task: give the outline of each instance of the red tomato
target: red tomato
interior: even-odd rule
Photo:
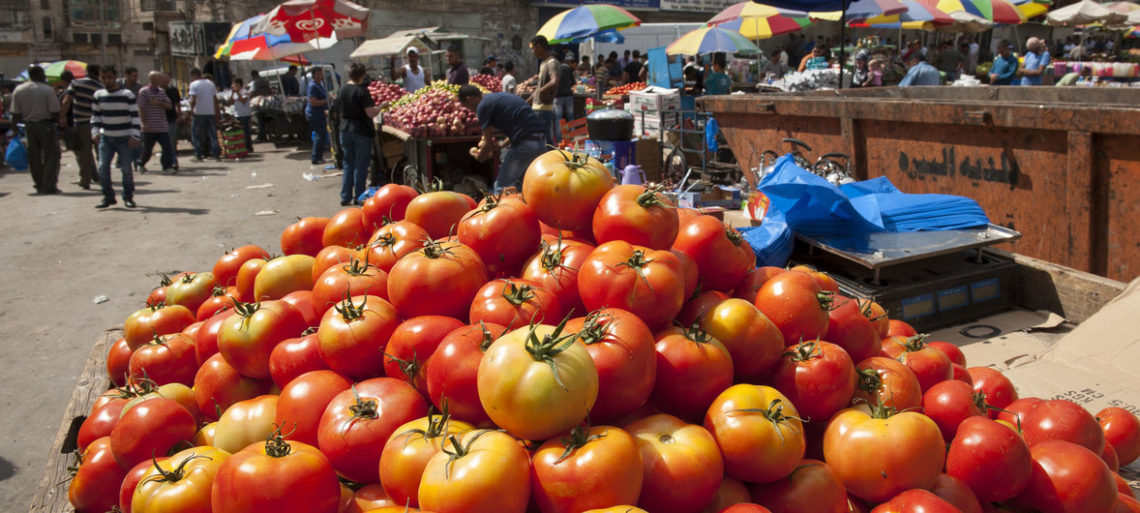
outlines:
[[[1098,455],[1102,452],[1105,441],[1104,433],[1093,415],[1082,407],[1071,401],[1060,399],[1041,402],[1022,419],[1021,430],[1026,441],[1031,447],[1048,440],[1063,440],[1078,444]]]
[[[196,360],[200,366],[205,361],[218,352],[218,343],[217,345],[218,334],[222,325],[226,318],[235,314],[233,308],[224,310],[204,321],[197,334],[195,348]]]
[[[602,198],[614,186],[613,177],[600,161],[579,153],[567,153],[560,151],[550,151],[537,158],[528,168],[523,179],[522,194],[527,203],[531,205],[540,221],[554,228],[565,230],[590,230],[595,211]]]
[[[972,367],[967,369],[975,391],[984,395],[985,402],[994,409],[988,410],[988,416],[992,419],[996,419],[1000,409],[1004,409],[1019,398],[1016,389],[1010,380],[999,371],[986,367]]]
[[[283,340],[297,336],[305,329],[303,316],[289,304],[279,300],[254,303],[238,303],[234,309],[236,315],[230,316],[223,321],[218,333],[218,350],[230,365],[243,375],[258,379],[270,377],[269,366],[269,357],[273,348]]]
[[[474,208],[465,195],[449,191],[433,191],[418,196],[411,200],[406,208],[405,220],[417,225],[424,229],[432,240],[439,239],[455,233],[456,227],[467,213]]]
[[[657,368],[655,342],[652,332],[638,317],[626,311],[617,309],[603,309],[569,321],[566,328],[570,332],[576,332],[594,362],[599,378],[598,398],[590,413],[592,420],[604,422],[618,419],[634,411],[647,401],[653,389]]]
[[[965,513],[953,505],[927,490],[919,489],[911,489],[898,494],[886,502],[874,508],[870,513]]]
[[[494,340],[508,331],[505,327],[498,325],[479,325],[465,326],[454,330],[445,336],[428,360],[427,367],[427,390],[433,404],[441,411],[445,403],[452,417],[475,424],[481,424],[489,420],[479,400],[477,389],[477,371],[484,352]]]
[[[979,500],[985,503],[1010,499],[1022,491],[1028,483],[1031,469],[1031,461],[1029,447],[1013,429],[983,417],[969,417],[960,424],[947,454],[946,470],[948,474],[961,480],[970,487]]]
[[[145,301],[145,306],[152,307],[160,304],[161,303],[165,305],[167,288],[171,282],[170,278],[163,273],[162,278],[159,286],[153,289],[147,297]]]
[[[461,319],[469,315],[469,307],[477,292],[488,280],[486,268],[476,252],[462,243],[433,243],[405,256],[394,265],[389,276],[388,288],[389,298],[403,317],[407,318],[424,315],[445,315]]]
[[[780,480],[792,472],[803,458],[805,450],[805,441],[802,423],[795,407],[789,399],[772,387],[742,384],[738,384],[728,388],[717,397],[709,408],[704,420],[704,426],[715,438],[723,456],[726,474],[742,481],[758,483],[768,483]]]
[[[427,415],[427,409],[421,397],[411,385],[393,378],[373,378],[355,384],[352,389],[339,392],[328,405],[321,417],[317,434],[320,450],[327,456],[338,473],[353,481],[364,483],[378,482],[379,459],[384,445],[398,426]]]
[[[673,248],[680,250],[692,258],[698,267],[700,280],[702,290],[715,290],[727,292],[737,288],[749,271],[755,267],[756,257],[751,247],[735,229],[727,226],[722,221],[711,216],[702,215],[681,224]]]
[[[469,316],[470,323],[489,322],[506,326],[511,330],[535,323],[546,324],[556,324],[562,317],[561,307],[555,295],[544,289],[536,282],[517,279],[499,279],[488,282],[480,289],[471,305]]]
[[[777,481],[767,484],[751,484],[750,488],[752,501],[766,506],[774,513],[795,513],[804,512],[833,513],[848,513],[846,490],[832,469],[825,462],[804,458],[789,475]]]
[[[563,243],[543,243],[539,251],[524,265],[521,278],[539,283],[542,287],[555,295],[563,311],[568,314],[572,312],[585,312],[578,288],[578,279],[579,271],[586,259],[593,250],[594,246],[563,241]]]
[[[756,295],[754,303],[782,332],[786,346],[792,346],[804,340],[818,339],[826,335],[829,325],[828,309],[830,306],[831,296],[823,292],[816,280],[806,273],[798,272],[786,272],[772,278],[763,285]]]
[[[270,254],[260,247],[253,245],[248,245],[233,249],[219,258],[213,267],[212,272],[218,284],[222,286],[227,286],[234,285],[240,269],[246,261],[253,259],[261,259],[266,260],[270,258]]]
[[[301,313],[305,321],[307,327],[315,329],[318,325],[321,317],[315,313],[312,298],[312,292],[309,290],[298,290],[282,296],[281,300],[291,305]]]
[[[1115,511],[1118,513],[1140,513],[1140,501],[1137,501],[1132,495],[1123,493],[1118,493],[1118,503]]]
[[[131,469],[123,480],[119,493],[119,510],[123,513],[132,513],[131,503],[135,490],[138,484],[154,467],[155,463],[161,463],[169,458],[164,456],[141,462]]]
[[[997,420],[1005,421],[1016,428],[1020,433],[1022,424],[1026,421],[1027,415],[1035,408],[1044,401],[1041,399],[1033,397],[1027,398],[1019,398],[1008,405],[1004,410],[998,412]]]
[[[489,196],[483,200],[480,207],[467,213],[458,224],[456,233],[460,242],[475,250],[486,265],[489,273],[496,276],[517,275],[522,266],[539,248],[541,234],[537,216],[528,204],[516,197],[499,198]]]
[[[318,281],[323,273],[330,268],[335,266],[349,263],[352,259],[358,255],[356,250],[344,246],[336,245],[325,247],[314,257],[313,266],[311,270],[311,277],[314,284]]]
[[[269,361],[270,373],[273,381],[279,388],[283,388],[295,378],[307,372],[319,370],[329,370],[328,366],[320,356],[318,336],[313,332],[298,338],[287,339],[277,344],[271,352]],[[307,328],[306,333],[314,330]]]
[[[704,318],[718,305],[729,298],[727,294],[717,291],[703,291],[688,299],[675,319],[675,323],[681,326],[691,326]]]
[[[696,295],[700,280],[699,270],[695,261],[684,252],[674,248],[670,250],[677,258],[681,265],[684,278],[684,297],[689,300]]]
[[[372,197],[365,201],[362,208],[366,224],[373,230],[377,229],[384,225],[386,219],[394,222],[402,220],[405,216],[406,209],[409,204],[419,193],[413,188],[406,185],[392,183],[380,187]]]
[[[973,380],[967,368],[964,367],[955,363],[952,363],[952,379],[960,381],[969,384],[972,388],[973,384]]]
[[[200,322],[204,322],[218,313],[218,312],[232,308],[235,302],[235,298],[225,294],[223,289],[219,288],[214,288],[214,295],[201,304],[196,312],[196,319]]]
[[[378,296],[364,295],[347,299],[324,315],[316,334],[318,338],[318,350],[322,360],[333,370],[356,379],[364,379],[378,375],[384,364],[384,351],[392,334],[399,323],[399,315],[391,304]]]
[[[305,217],[287,227],[282,233],[280,243],[284,255],[301,254],[315,256],[324,248],[323,235],[331,219],[323,217]]]
[[[936,384],[953,378],[953,371],[952,364],[947,356],[942,352],[924,343],[924,336],[916,336],[904,339],[900,336],[892,336],[882,340],[882,347],[885,352],[907,366],[916,376],[924,393]]]
[[[81,452],[96,439],[109,436],[127,402],[127,398],[117,397],[93,408],[78,430],[76,443],[78,448]]]
[[[813,419],[820,422],[851,403],[856,383],[856,372],[850,357],[842,348],[834,344],[818,340],[803,341],[785,353],[776,366],[772,379],[773,385],[785,394],[807,420]]]
[[[973,416],[986,416],[988,409],[984,395],[976,393],[970,385],[964,382],[956,380],[951,380],[938,383],[925,392],[923,399],[923,412],[937,424],[945,440],[952,440],[956,434],[959,424],[967,418]]]
[[[175,511],[182,512],[211,511],[210,494],[217,471],[231,455],[229,453],[215,447],[195,447],[180,452],[161,462],[153,463],[148,472],[138,483],[131,499],[131,510],[140,513],[163,512]]]
[[[234,286],[236,290],[234,297],[236,301],[245,302],[250,302],[255,300],[255,290],[256,278],[268,262],[268,260],[260,258],[254,258],[244,262],[241,266],[237,273]]]
[[[929,490],[942,499],[959,509],[963,513],[983,513],[982,506],[972,490],[962,481],[954,477],[947,474],[941,474],[935,486]]]
[[[198,370],[193,380],[193,388],[196,406],[206,420],[216,421],[225,410],[235,403],[270,393],[272,382],[263,379],[259,380],[244,376],[226,362],[222,354],[214,354]]]
[[[687,424],[682,420],[667,414],[656,414],[641,419],[626,426],[626,430],[633,436],[639,448],[644,471],[641,492],[637,504],[648,511],[668,511],[680,513],[698,513],[716,495],[723,478],[723,460],[714,438],[708,431],[698,425]]]
[[[666,328],[680,310],[684,301],[684,285],[681,264],[670,251],[657,251],[620,241],[613,241],[601,245],[593,250],[579,271],[578,288],[585,307],[590,310],[609,307],[625,309],[638,316],[652,329]]]
[[[193,382],[197,367],[195,351],[195,341],[189,336],[182,333],[176,333],[169,335],[156,336],[154,340],[136,349],[131,356],[129,362],[129,378],[134,381],[149,379],[157,385],[172,383],[180,383],[190,386]]]
[[[1120,467],[1119,459],[1111,444],[1106,443],[1100,457],[1106,464],[1111,471],[1115,472],[1119,471]]]
[[[750,302],[754,302],[757,294],[764,284],[772,278],[787,271],[781,267],[763,266],[752,269],[749,271],[739,285],[733,290],[733,297],[746,300]]]
[[[286,438],[312,445],[318,444],[318,429],[323,413],[334,397],[351,387],[352,383],[347,377],[330,370],[317,370],[302,374],[282,388],[274,415],[274,423],[280,427]]]
[[[278,513],[336,513],[340,502],[340,485],[328,458],[314,447],[304,443],[284,440],[278,436],[263,444],[252,444],[231,456],[218,470],[211,495],[213,513],[246,513],[256,511],[272,511]]]
[[[568,437],[550,440],[540,446],[532,458],[531,477],[533,500],[543,513],[573,513],[620,504],[633,504],[637,499],[642,489],[643,469],[639,447],[630,434],[619,428],[608,426],[580,426],[571,431]]]
[[[278,257],[268,261],[254,279],[254,297],[258,300],[277,300],[295,291],[312,290],[314,283],[311,277],[311,270],[315,260],[313,256],[296,254]]]
[[[922,406],[922,391],[917,379],[909,368],[896,360],[875,356],[859,362],[856,366],[858,379],[854,397],[866,401],[871,404],[878,404],[894,408],[897,411],[916,409]]]
[[[384,350],[385,356],[383,365],[385,374],[390,377],[407,380],[420,392],[427,396],[427,368],[428,360],[445,337],[450,333],[465,326],[461,321],[450,317],[430,315],[411,318],[399,324],[392,333]]]
[[[522,445],[514,438],[504,432],[483,430],[469,432],[460,437],[454,435],[444,442],[441,452],[431,458],[424,470],[418,493],[418,502],[423,509],[442,513],[525,513],[529,501],[531,484],[529,456]]]
[[[377,513],[372,510],[388,507],[397,507],[402,508],[397,511],[391,513],[406,513],[402,506],[397,506],[396,502],[390,499],[380,484],[373,483],[364,486],[353,492],[350,501],[347,506],[342,507],[340,513],[361,513],[368,512]]]
[[[656,333],[657,371],[651,401],[660,410],[685,419],[700,419],[716,397],[733,383],[733,363],[727,348],[717,340],[698,328],[668,328]]]
[[[474,429],[471,425],[461,421],[452,421],[446,413],[440,415],[429,411],[429,416],[404,424],[398,428],[384,446],[379,462],[379,477],[386,495],[392,502],[409,506],[418,504],[417,494],[425,467],[432,457],[441,451],[445,439],[451,436],[465,433]]]
[[[387,299],[387,287],[388,273],[361,260],[352,259],[348,264],[334,266],[326,270],[316,282],[312,288],[312,296],[311,300],[315,315],[320,319],[335,305],[350,297],[369,295]]]
[[[899,336],[908,338],[918,335],[917,331],[909,324],[904,321],[895,319],[890,319],[888,322],[888,329],[887,336]]]
[[[796,265],[788,270],[793,271],[803,272],[812,276],[819,284],[822,290],[831,292],[835,294],[839,294],[838,282],[827,273],[819,271],[812,266],[804,265]]]
[[[730,506],[720,511],[720,513],[773,513],[767,508],[760,505],[749,503],[742,503]]]
[[[184,306],[192,312],[197,312],[200,306],[213,295],[217,282],[212,273],[206,272],[204,273],[183,273],[178,279],[173,281],[167,288],[165,304],[170,305],[179,305]]]
[[[749,490],[743,482],[726,476],[712,499],[700,513],[717,513],[730,506],[738,504],[747,503],[752,500]]]
[[[1104,433],[1106,442],[1112,446],[1116,452],[1121,466],[1128,465],[1140,457],[1140,419],[1127,410],[1117,407],[1108,407],[1097,413],[1096,418]]]
[[[165,306],[147,307],[136,311],[129,316],[124,323],[124,337],[132,351],[153,340],[155,336],[174,334],[180,332],[188,326],[196,322],[195,315],[186,307],[179,305]]]
[[[365,223],[363,209],[356,207],[348,207],[335,214],[327,223],[322,235],[322,246],[332,246],[337,245],[349,247],[361,246],[367,242],[373,231],[372,227]]]
[[[111,346],[108,352],[106,363],[107,374],[113,386],[124,386],[127,382],[127,377],[129,374],[129,361],[133,351],[127,342],[125,338],[118,338]]]
[[[111,510],[119,504],[119,488],[126,475],[126,471],[117,463],[113,453],[110,437],[103,437],[93,441],[81,455],[79,466],[68,487],[68,500],[77,513],[103,513]]]
[[[961,350],[958,346],[948,342],[940,341],[933,341],[926,344],[937,349],[947,355],[951,362],[966,368],[965,357]]]
[[[660,193],[660,189],[651,189],[638,185],[619,185],[608,191],[601,199],[593,214],[592,225],[594,238],[600,244],[615,240],[620,240],[657,250],[665,250],[670,248],[676,239],[679,227],[678,217],[674,205]]]
[[[859,299],[860,307],[876,329],[881,338],[887,338],[889,330],[889,321],[888,316],[884,308],[876,302],[869,299]]]
[[[408,221],[399,221],[382,226],[377,229],[363,250],[369,263],[388,273],[398,260],[409,253],[421,248],[429,236],[424,229]]]
[[[1118,472],[1113,472],[1113,476],[1117,489],[1119,493],[1127,495],[1134,498],[1133,492],[1128,482],[1121,477]]]
[[[852,361],[859,362],[871,357],[879,355],[881,350],[879,342],[880,338],[876,330],[856,300],[840,296],[836,296],[834,308],[828,312],[829,318],[829,324],[826,335],[823,339],[840,346],[851,356]]]
[[[1018,497],[1019,501],[1045,513],[1111,512],[1116,504],[1118,495],[1111,472],[1097,455],[1082,446],[1064,440],[1047,440],[1031,446],[1033,462],[1031,477],[1027,486]]]
[[[128,470],[140,462],[160,454],[164,455],[177,444],[193,440],[196,430],[196,423],[191,413],[175,400],[158,397],[154,397],[146,400],[125,411],[112,430],[109,443],[122,470]]]

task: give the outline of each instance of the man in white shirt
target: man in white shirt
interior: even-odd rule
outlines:
[[[216,126],[220,116],[220,109],[216,100],[217,89],[212,80],[204,77],[198,68],[193,68],[190,72],[192,80],[188,92],[190,98],[192,115],[191,137],[195,153],[194,162],[201,162],[208,150],[202,147],[209,141],[208,151],[216,160],[220,161],[220,149],[216,132]]]
[[[410,92],[413,92],[426,86],[430,79],[427,75],[425,70],[419,65],[419,53],[417,48],[413,47],[409,47],[406,52],[406,64],[398,69],[395,65],[395,56],[392,57],[391,74],[392,81],[402,78],[404,81],[404,89]]]
[[[503,64],[503,69],[504,73],[501,80],[503,92],[515,93],[517,86],[517,80],[513,73],[514,69],[514,65],[513,61],[509,60]]]
[[[241,124],[245,133],[245,143],[247,152],[253,153],[251,121],[252,116],[251,97],[251,92],[243,87],[243,80],[240,78],[235,78],[232,84],[226,103],[232,107],[234,116]]]

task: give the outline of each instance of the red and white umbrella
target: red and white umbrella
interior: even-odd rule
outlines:
[[[343,39],[362,36],[366,30],[370,9],[345,0],[289,0],[275,8],[263,17],[253,29],[253,34],[288,35],[293,42],[306,42],[316,38],[327,38],[335,35],[339,39]]]

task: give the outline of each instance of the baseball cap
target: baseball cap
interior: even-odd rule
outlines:
[[[406,51],[406,53],[413,54],[417,54],[418,56],[419,50],[415,47],[408,47]]]

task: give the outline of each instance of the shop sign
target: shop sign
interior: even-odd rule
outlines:
[[[223,23],[191,22],[178,21],[169,23],[170,53],[177,56],[212,56],[217,46],[223,43],[231,27],[229,24]]]

